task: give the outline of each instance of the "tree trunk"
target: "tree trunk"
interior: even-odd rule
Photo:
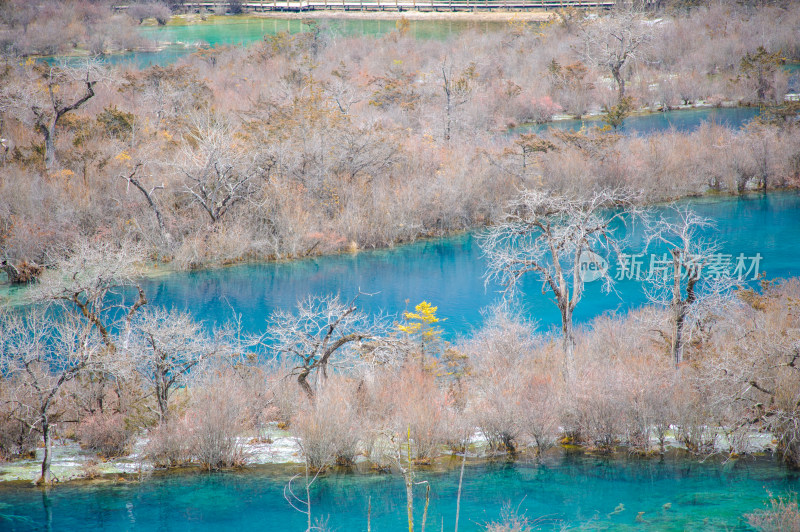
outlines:
[[[683,332],[686,313],[686,303],[681,300],[673,303],[674,311],[674,336],[672,353],[676,368],[678,367],[682,361],[683,355]]]
[[[157,382],[156,387],[156,394],[158,405],[160,417],[160,422],[162,423],[166,421],[168,417],[168,386],[160,382]]]
[[[618,87],[618,103],[622,103],[625,95],[625,83],[621,73],[622,64],[616,64],[611,66],[612,75]]]
[[[314,392],[307,380],[311,370],[303,370],[300,374],[299,372],[297,379],[298,383],[303,390],[305,392],[309,399],[314,400]]]
[[[687,278],[686,297],[682,296],[681,289],[682,267],[684,260],[689,258],[683,254],[686,252],[679,249],[673,249],[671,252],[673,259],[674,273],[672,295],[672,302],[674,323],[672,353],[676,368],[678,367],[683,360],[685,322],[690,306],[696,301],[695,286],[698,280],[694,271],[687,270]]]
[[[46,414],[43,414],[41,419],[42,421],[42,432],[44,443],[44,454],[41,469],[41,477],[36,483],[43,486],[51,483],[51,474],[52,446],[49,422]]]
[[[466,459],[467,450],[467,446],[468,440],[465,440],[464,449],[459,479],[457,498],[454,532],[458,532],[459,519],[460,509],[460,502],[462,490],[463,478],[464,471]]]
[[[132,174],[127,177],[128,182],[134,185],[144,196],[155,215],[162,235],[168,246],[172,247],[173,241],[171,235],[167,229],[161,213],[150,192],[149,193],[138,180],[134,178],[136,172],[141,165],[137,165]],[[154,187],[152,192],[163,187]]]
[[[574,350],[575,344],[572,319],[572,312],[566,309],[562,309],[562,337],[564,356],[564,378],[569,385],[574,377]]]
[[[414,532],[413,498],[413,480],[410,471],[405,475],[405,484],[406,488],[407,504],[408,526],[409,532]],[[412,466],[409,464],[409,468]]]
[[[53,122],[47,126],[43,126],[40,128],[44,138],[45,148],[45,165],[48,170],[50,170],[56,165],[56,158],[54,141],[55,133],[55,122]]]
[[[446,95],[445,118],[445,128],[444,137],[445,141],[449,142],[451,134],[451,97],[449,91],[446,90]]]
[[[425,532],[426,528],[426,524],[429,505],[430,499],[430,486],[429,482],[426,486],[426,493],[424,509],[421,524],[421,532]]]
[[[308,459],[306,459],[305,468],[305,486],[307,509],[307,532],[313,531],[312,524],[311,500],[310,495],[309,468]]]

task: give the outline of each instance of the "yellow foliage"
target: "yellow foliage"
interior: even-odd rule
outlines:
[[[126,153],[128,152],[123,151],[116,156],[115,159],[121,161],[128,161],[132,159],[130,155]]]
[[[436,315],[438,307],[432,305],[426,301],[423,301],[414,307],[416,312],[403,312],[403,318],[408,323],[398,325],[399,330],[410,335],[421,334],[425,339],[436,337],[443,331],[439,328],[432,325],[441,321]]]

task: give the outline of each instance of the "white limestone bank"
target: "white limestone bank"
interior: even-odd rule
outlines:
[[[70,440],[55,440],[53,449],[52,474],[58,482],[105,477],[116,475],[144,475],[154,470],[152,464],[148,462],[144,454],[147,438],[138,438],[129,455],[105,460],[98,457],[95,453],[81,449],[77,442]],[[259,438],[241,437],[237,440],[242,446],[249,465],[288,464],[301,464],[303,460],[298,440],[272,423]],[[42,449],[38,449],[36,458],[0,463],[0,482],[17,481],[35,482],[41,474]],[[748,435],[747,453],[756,454],[775,451],[775,441],[771,434],[755,433]],[[477,457],[488,456],[489,451],[486,439],[477,430],[471,439],[468,455]],[[718,434],[715,453],[725,456],[729,446],[723,434]],[[686,448],[671,435],[665,441],[667,450],[681,450]],[[653,449],[658,450],[658,440],[651,438]],[[452,454],[451,449],[442,449],[442,454]],[[366,457],[358,457],[357,462],[367,461]]]

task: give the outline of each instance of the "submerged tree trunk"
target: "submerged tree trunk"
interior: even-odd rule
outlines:
[[[413,498],[413,479],[410,473],[404,475],[405,481],[407,504],[408,526],[409,532],[414,532]],[[410,463],[408,467],[411,467]]]
[[[460,472],[458,489],[456,505],[456,511],[454,532],[458,532],[459,519],[460,509],[460,503],[462,490],[463,478],[464,471],[466,459],[467,449],[467,445],[465,441],[465,443]]]

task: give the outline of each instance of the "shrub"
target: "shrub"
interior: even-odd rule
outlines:
[[[225,384],[225,380],[205,384],[193,399],[193,405],[187,417],[192,428],[191,442],[192,454],[204,469],[211,470],[242,466],[246,461],[246,452],[238,437],[247,425],[248,415],[246,400],[238,391],[218,384]]]
[[[310,467],[317,470],[325,468],[333,464],[342,465],[353,465],[358,449],[359,436],[363,429],[357,414],[353,398],[355,387],[352,383],[340,378],[332,378],[319,390],[313,402],[307,402],[292,419],[290,430],[299,439],[298,443]]]
[[[522,432],[527,435],[531,442],[536,448],[537,454],[555,444],[559,429],[558,424],[557,389],[551,376],[530,375],[528,379],[526,388],[522,397],[525,407],[520,414]]]
[[[533,525],[524,514],[518,513],[510,504],[506,504],[501,511],[500,521],[489,523],[486,527],[486,532],[531,532],[533,529]]]
[[[498,315],[493,318],[487,327],[464,345],[463,350],[469,357],[473,372],[470,384],[473,396],[472,410],[474,418],[493,450],[503,450],[513,453],[517,450],[520,438],[531,419],[525,419],[531,406],[544,406],[544,400],[533,395],[526,396],[530,383],[531,367],[535,360],[535,348],[530,327],[505,315]],[[532,405],[525,399],[531,399],[540,404]]]
[[[123,415],[118,413],[95,413],[81,421],[76,431],[82,447],[95,451],[105,457],[116,457],[124,454],[132,436],[131,432],[127,429]]]
[[[797,500],[781,497],[777,498],[770,496],[770,507],[760,510],[754,512],[745,516],[750,526],[762,532],[784,532],[800,530],[800,511]]]
[[[393,427],[395,432],[405,436],[410,431],[414,451],[418,461],[427,461],[436,457],[440,445],[458,440],[460,435],[451,433],[451,429],[459,432],[455,419],[456,415],[452,406],[452,400],[447,391],[439,387],[434,376],[418,367],[416,363],[410,362],[393,377],[389,385],[389,390],[394,400]],[[400,439],[405,440],[407,436]]]
[[[22,456],[26,455],[34,451],[39,439],[39,434],[35,431],[31,429],[29,425],[20,421],[12,412],[4,411],[0,411],[0,461],[9,459],[13,457]]]
[[[155,467],[177,467],[191,462],[191,433],[185,418],[169,420],[150,430],[145,448],[145,456],[152,462]]]

